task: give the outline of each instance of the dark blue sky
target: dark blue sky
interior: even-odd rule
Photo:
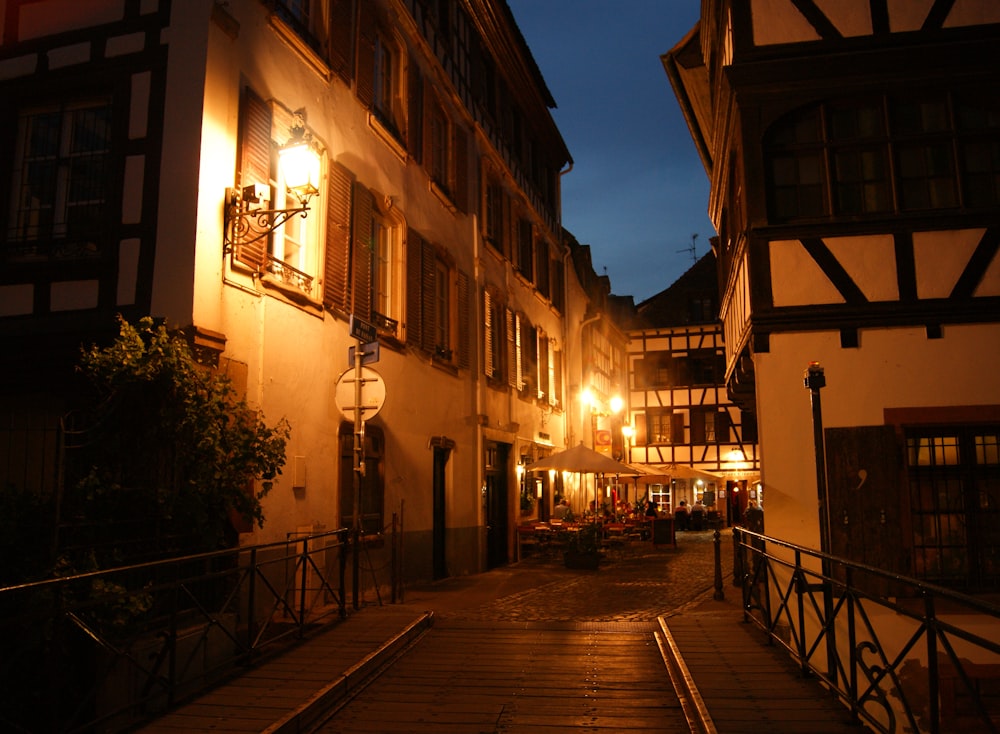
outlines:
[[[690,251],[694,233],[697,256],[706,254],[714,230],[707,215],[708,181],[659,57],[676,45],[697,22],[701,0],[507,0],[558,107],[552,113],[574,160],[574,169],[562,178],[563,225],[583,244],[591,245],[595,272],[609,274],[613,293],[633,296],[637,304],[668,287],[694,263]]]

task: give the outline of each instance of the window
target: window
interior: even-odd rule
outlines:
[[[662,352],[649,352],[639,361],[637,373],[638,387],[643,388],[671,387],[673,383],[673,361],[670,352],[660,351]]]
[[[534,277],[533,267],[534,265],[534,232],[533,227],[530,221],[522,218],[518,220],[517,242],[517,246],[515,267],[520,274],[530,281],[533,281]]]
[[[318,261],[320,217],[316,215],[316,208],[314,204],[310,216],[304,217],[297,215],[290,217],[272,234],[267,271],[308,294],[311,294],[313,276],[319,272]],[[285,181],[285,173],[282,169],[282,164],[280,156],[278,167],[274,204],[276,209],[295,208],[301,205],[299,199],[289,191]]]
[[[452,191],[452,173],[451,131],[448,117],[441,105],[432,97],[430,101],[427,122],[427,134],[428,140],[427,163],[429,175],[434,182],[446,195],[450,195]]]
[[[439,363],[465,369],[471,366],[471,322],[469,318],[470,292],[470,279],[467,273],[458,269],[448,256],[414,230],[409,228],[407,235],[406,256],[406,340],[408,344],[429,354]]]
[[[66,103],[22,111],[19,117],[11,188],[12,192],[7,239],[11,257],[26,256],[92,257],[101,253],[101,239],[106,212],[110,157],[112,108],[108,100],[93,100],[84,102]]]
[[[953,429],[911,429],[906,431],[910,510],[913,537],[912,544],[914,575],[941,584],[972,591],[997,590],[1000,586],[1000,426]]]
[[[375,42],[374,69],[374,87],[373,110],[380,121],[388,128],[398,136],[400,116],[399,117],[397,86],[398,72],[396,68],[398,52],[385,34],[380,32],[376,36]]]
[[[694,385],[717,385],[723,383],[724,367],[724,357],[713,350],[696,350],[691,352],[679,361],[685,366],[686,380],[679,376],[678,383]]]
[[[487,378],[499,380],[503,379],[504,346],[505,342],[502,327],[504,323],[504,309],[501,303],[489,290],[484,290],[484,373]]]
[[[390,24],[379,16],[379,9],[374,2],[359,2],[358,8],[357,72],[356,91],[359,99],[371,112],[372,121],[379,123],[372,127],[390,143],[396,145],[404,141],[402,135],[405,127],[404,104],[404,59],[403,46],[393,33]]]
[[[397,336],[397,328],[402,319],[402,249],[401,245],[402,233],[402,223],[397,216],[389,216],[376,211],[372,219],[372,303],[373,311],[371,315],[372,321],[379,330]]]
[[[505,223],[506,195],[504,189],[496,180],[489,180],[485,188],[485,239],[499,253],[506,254],[505,241]]]
[[[328,4],[317,0],[275,0],[275,14],[285,23],[314,51],[322,54],[326,45],[330,20],[328,16]]]
[[[981,93],[965,96],[925,92],[908,95],[870,97],[833,101],[795,111],[774,124],[765,135],[769,215],[776,221],[843,216],[859,216],[990,207],[1000,202],[1000,102]]]
[[[651,409],[646,411],[646,425],[647,429],[646,440],[648,444],[679,444],[684,442],[684,417],[682,413],[678,413],[668,409]]]
[[[715,423],[716,411],[713,409],[709,410],[701,409],[692,409],[691,414],[691,442],[694,444],[716,443],[716,427]]]
[[[315,300],[320,296],[314,289],[321,269],[320,251],[323,226],[323,196],[311,198],[307,216],[293,215],[270,235],[248,231],[245,237],[235,236],[233,255],[235,261],[268,277],[263,280],[265,284],[282,287],[291,297],[305,296]],[[240,139],[240,186],[263,185],[269,200],[260,203],[260,207],[281,209],[299,207],[300,201],[287,189],[282,157],[274,154],[278,146],[288,140],[292,126],[299,121],[285,109],[263,100],[248,88],[242,101]],[[322,158],[322,151],[316,153]]]

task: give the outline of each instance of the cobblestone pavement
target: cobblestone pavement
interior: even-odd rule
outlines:
[[[653,621],[658,616],[669,616],[713,597],[715,586],[715,531],[679,533],[677,547],[655,547],[649,542],[636,542],[621,549],[609,552],[597,571],[568,570],[557,555],[530,557],[515,564],[473,576],[449,579],[406,589],[404,602],[434,611],[441,619],[519,622],[564,621],[624,622]],[[729,528],[719,532],[719,552],[722,571],[723,590],[727,598],[736,598],[739,591],[732,586],[732,537]]]

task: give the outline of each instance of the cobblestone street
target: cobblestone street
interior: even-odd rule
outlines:
[[[537,556],[477,576],[448,579],[406,589],[405,604],[419,606],[424,602],[441,618],[524,622],[562,620],[605,622],[646,621],[676,613],[691,605],[712,597],[715,582],[714,559],[714,531],[679,532],[677,547],[655,547],[649,542],[637,542],[608,553],[597,571],[567,570],[559,555]],[[732,585],[732,535],[730,529],[720,530],[720,552],[724,593],[735,600],[739,592]]]

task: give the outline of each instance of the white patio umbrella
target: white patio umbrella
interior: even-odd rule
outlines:
[[[640,472],[634,467],[617,461],[607,456],[587,447],[581,441],[579,445],[541,459],[525,467],[526,471],[536,471],[551,470],[583,474],[605,475],[610,474],[628,476],[637,476]],[[596,510],[599,505],[595,487],[594,506]]]

